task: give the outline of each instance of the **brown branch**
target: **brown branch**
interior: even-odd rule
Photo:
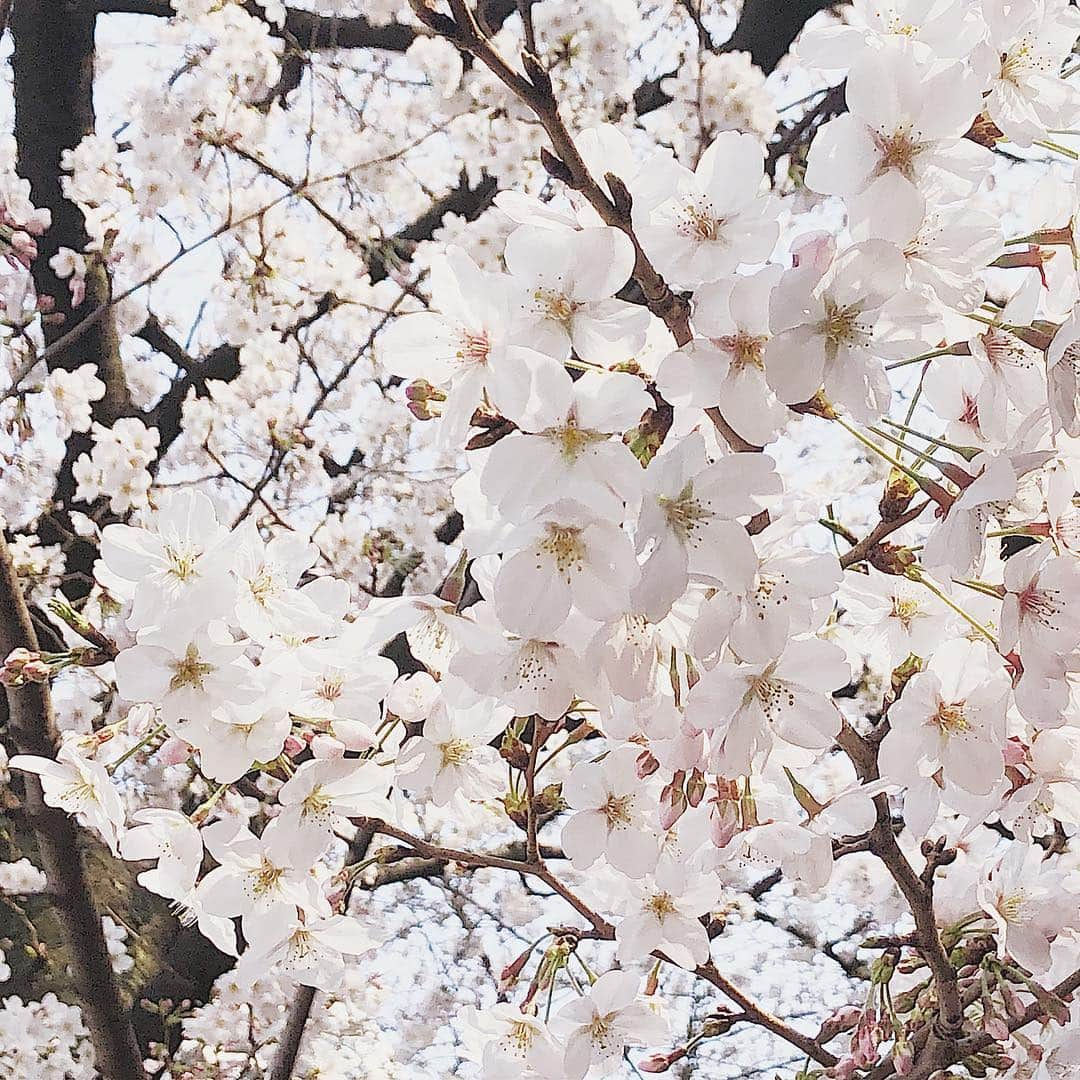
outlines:
[[[876,796],[877,821],[869,836],[869,850],[883,863],[906,900],[915,922],[915,942],[933,977],[938,1001],[938,1015],[931,1027],[924,1056],[938,1058],[942,1046],[955,1045],[962,1031],[964,1020],[964,1006],[959,989],[957,971],[951,962],[938,933],[933,901],[933,863],[928,863],[928,871],[921,876],[916,873],[901,849],[894,833],[887,794]],[[850,757],[863,783],[878,779],[877,745],[860,735],[844,721],[837,743]]]
[[[535,804],[535,778],[538,752],[548,730],[546,723],[538,716],[534,716],[532,736],[525,773],[526,785],[526,819],[527,839],[526,860],[531,863],[540,863],[541,859],[539,851],[537,814]]]
[[[840,564],[845,569],[870,558],[882,540],[919,517],[929,504],[929,499],[917,504],[898,517],[890,521],[881,521],[864,537],[860,540],[847,552],[840,556]]]
[[[384,822],[361,819],[360,824],[373,826],[377,832],[397,839],[428,859],[459,863],[465,866],[500,869],[536,878],[551,888],[588,922],[591,928],[586,936],[602,940],[614,940],[616,930],[610,923],[586,904],[542,863],[516,860],[489,853],[475,853],[435,845]],[[719,972],[711,960],[695,969],[692,973],[720,990],[742,1009],[742,1020],[768,1030],[783,1039],[820,1064],[829,1067],[837,1063],[837,1058],[809,1037],[762,1008]],[[670,959],[661,952],[654,952],[652,956],[670,963]]]
[[[37,836],[39,851],[54,902],[63,914],[60,921],[70,958],[73,980],[95,1050],[96,1066],[106,1080],[145,1080],[142,1058],[126,1007],[122,1001],[104,939],[101,922],[86,875],[78,827],[64,811],[45,804],[39,779],[31,773],[24,776],[27,816]],[[19,753],[54,758],[58,741],[48,685],[33,683],[6,689],[10,734]],[[38,642],[6,542],[0,533],[0,659],[18,647],[36,651]]]
[[[376,24],[363,15],[348,16],[326,15],[302,9],[286,7],[284,27],[270,24],[271,34],[292,40],[291,44],[308,51],[366,48],[403,53],[419,37],[425,36],[424,31],[402,23]],[[101,14],[136,14],[166,18],[174,18],[175,12],[167,0],[96,0],[90,11]],[[484,0],[485,22],[496,30],[515,9],[515,0]],[[252,1],[245,6],[249,13],[258,18],[265,18],[264,10]]]

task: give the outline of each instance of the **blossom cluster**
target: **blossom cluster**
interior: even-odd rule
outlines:
[[[738,75],[724,98],[725,58],[686,64],[667,81],[676,117],[702,114],[700,154],[653,144],[646,155],[613,123],[584,124],[572,139],[588,181],[548,155],[555,191],[502,190],[495,220],[464,228],[425,261],[424,302],[405,287],[374,339],[376,376],[403,423],[407,408],[431,458],[465,462],[451,494],[464,526],[441,586],[401,596],[326,572],[325,553],[351,541],[348,514],[307,530],[228,513],[196,485],[153,488],[158,431],[131,417],[92,425],[90,406],[105,390],[91,368],[49,376],[62,434],[89,434],[72,473],[86,502],[105,495],[116,520],[101,529],[89,614],[54,607],[71,648],[59,657],[17,651],[6,658],[2,681],[15,687],[81,664],[114,691],[113,712],[90,733],[68,731],[55,759],[16,754],[10,767],[39,777],[46,802],[75,815],[220,949],[252,971],[338,993],[384,938],[352,901],[355,882],[394,857],[393,841],[417,858],[532,874],[560,894],[582,926],[554,927],[502,972],[503,1001],[465,1016],[466,1048],[484,1075],[576,1080],[614,1073],[630,1046],[652,1049],[636,1067],[660,1073],[738,1021],[759,1022],[752,1008],[677,1046],[657,988],[673,967],[725,988],[712,959],[723,890],[741,875],[775,871],[807,893],[824,896],[841,860],[865,851],[880,859],[909,903],[914,924],[878,946],[867,1000],[826,1020],[808,1054],[839,1080],[882,1065],[904,1075],[957,998],[959,1031],[985,1034],[1002,1053],[977,1065],[1008,1071],[1022,1052],[1054,1074],[1077,1060],[1076,1009],[1052,990],[1080,966],[1080,866],[1067,846],[1080,824],[1080,295],[1074,227],[1078,177],[1055,175],[1046,219],[1014,224],[991,210],[995,153],[1068,152],[1055,139],[1080,127],[1080,90],[1062,73],[1080,32],[1080,15],[1063,0],[867,3],[803,33],[796,52],[804,66],[845,76],[844,110],[820,126],[805,158],[804,185],[827,209],[809,229],[768,188],[762,135],[776,122],[760,81]],[[290,397],[301,380],[301,345],[281,332],[308,303],[280,291],[233,321],[241,378],[185,405],[188,465],[216,456],[218,405]],[[814,424],[882,463],[879,517],[862,538],[800,484],[799,436]],[[488,101],[461,126],[514,127],[524,162],[540,132],[518,121],[525,106],[478,61],[466,71],[450,43],[432,35],[409,50],[444,96]],[[537,14],[538,49],[561,68],[552,93],[583,93],[575,72],[626,54],[592,23],[566,32],[551,9]],[[425,806],[464,816],[483,806],[525,851],[524,859],[444,848],[414,835]],[[123,780],[138,758],[188,766],[206,794],[194,805],[129,806]],[[273,416],[272,444],[324,498],[324,457],[313,452],[299,415]],[[250,98],[278,73],[273,47],[260,33],[256,77],[234,79],[233,94]],[[232,450],[262,440],[268,413],[237,407]],[[1042,1047],[1009,1041],[1030,1008],[1047,1022]],[[237,297],[263,274],[249,251],[230,270]],[[229,5],[197,13],[222,34],[248,17]],[[592,939],[615,943],[594,972],[578,949]],[[247,816],[223,809],[234,791],[261,801]],[[980,858],[985,824],[1003,841]],[[201,120],[216,138],[225,107]],[[343,432],[318,432],[323,451]]]

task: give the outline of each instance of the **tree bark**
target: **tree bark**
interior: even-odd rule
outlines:
[[[26,773],[24,780],[26,813],[37,836],[39,853],[71,958],[73,980],[95,1051],[96,1066],[105,1080],[146,1080],[139,1048],[113,972],[103,934],[100,915],[95,906],[86,875],[78,828],[64,811],[45,805],[38,777]],[[6,690],[10,734],[19,753],[54,758],[58,742],[48,685],[34,683]],[[38,643],[6,543],[0,533],[0,660],[19,647],[36,651]]]
[[[82,210],[63,195],[61,156],[94,131],[95,118],[93,105],[95,12],[77,3],[58,0],[19,0],[12,12],[11,27],[15,43],[12,65],[14,78],[15,122],[19,174],[30,182],[32,202],[52,212],[52,227],[40,238],[32,272],[39,296],[52,296],[64,321],[46,326],[45,341],[51,343],[75,327],[84,316],[108,300],[110,288],[106,269],[98,262],[87,274],[85,299],[77,308],[72,306],[68,283],[58,277],[48,263],[61,246],[82,252],[88,240]],[[108,425],[131,409],[121,362],[116,328],[110,312],[96,321],[76,342],[52,356],[49,367],[71,370],[93,361],[106,388],[105,398],[95,404],[95,418]]]

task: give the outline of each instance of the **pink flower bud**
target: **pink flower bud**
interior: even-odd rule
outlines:
[[[914,1064],[914,1054],[910,1044],[906,1043],[896,1045],[893,1051],[892,1057],[894,1068],[899,1075],[907,1075],[912,1071]]]
[[[49,665],[42,661],[40,654],[20,647],[12,651],[5,660],[0,671],[0,684],[11,687],[20,686],[28,682],[47,682],[50,672]]]
[[[812,267],[822,273],[827,270],[832,261],[836,251],[835,238],[829,233],[822,231],[805,234],[793,245],[791,253],[793,267]]]
[[[23,226],[31,235],[38,236],[42,235],[51,225],[51,211],[46,208],[36,208],[27,216]]]
[[[32,260],[37,254],[37,245],[33,238],[26,232],[22,230],[17,230],[12,234],[11,241],[12,248],[20,256],[28,260]]]
[[[340,740],[327,734],[318,734],[310,739],[310,746],[313,756],[318,759],[342,758],[346,747]]]
[[[673,784],[669,784],[664,787],[660,797],[660,824],[663,829],[669,829],[678,821],[687,808],[687,802],[681,787],[677,787]]]
[[[155,711],[152,705],[145,703],[136,705],[129,709],[126,718],[127,733],[138,740],[149,731],[155,716]]]
[[[636,774],[639,779],[643,779],[655,773],[660,768],[659,763],[649,750],[643,750],[639,755],[636,761]]]
[[[283,748],[283,752],[290,758],[294,758],[305,749],[305,742],[291,734],[286,737]]]
[[[855,1073],[857,1066],[853,1057],[847,1057],[842,1059],[833,1066],[827,1070],[827,1075],[835,1080],[849,1080]]]
[[[335,720],[333,726],[335,736],[348,750],[361,751],[369,749],[376,745],[378,740],[370,727],[361,721],[349,720]]]
[[[531,946],[509,964],[504,967],[499,976],[498,987],[500,994],[506,993],[515,986],[533,951],[533,947]]]
[[[730,843],[739,829],[739,815],[737,805],[729,801],[715,803],[709,819],[710,835],[714,845],[721,848]]]
[[[44,683],[48,681],[51,671],[50,666],[44,661],[39,658],[27,662],[22,671],[23,677],[25,681],[32,682]]]
[[[187,761],[191,754],[191,746],[182,739],[174,736],[167,739],[158,752],[158,760],[164,765],[175,765]]]
[[[666,1072],[672,1064],[686,1057],[686,1049],[679,1047],[667,1053],[657,1053],[649,1056],[637,1063],[637,1071],[653,1074]]]

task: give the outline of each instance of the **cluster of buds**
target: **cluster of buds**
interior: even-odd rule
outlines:
[[[680,769],[674,773],[672,781],[665,785],[660,795],[661,819],[661,828],[670,829],[679,819],[688,808],[697,808],[707,792],[707,783],[704,775],[699,769],[695,768],[688,773]],[[638,775],[647,776],[654,768],[652,755],[645,752],[639,760]]]
[[[47,209],[36,209],[22,220],[13,215],[7,206],[0,204],[0,243],[9,261],[28,269],[37,254],[37,245],[34,237],[42,235],[51,225],[51,212]]]
[[[48,681],[52,671],[51,665],[43,659],[40,653],[19,647],[12,651],[5,660],[0,671],[0,684],[9,687],[16,687],[31,683],[44,683]]]

